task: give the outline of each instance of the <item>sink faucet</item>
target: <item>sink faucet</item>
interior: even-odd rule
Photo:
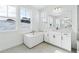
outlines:
[[[56,31],[57,30],[60,28],[56,27]]]
[[[33,35],[35,32],[33,29],[32,31]]]

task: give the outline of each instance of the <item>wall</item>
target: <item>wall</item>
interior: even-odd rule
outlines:
[[[33,10],[33,14],[31,15],[33,15],[32,24],[32,30],[37,31],[39,31],[39,11],[38,11],[34,9],[31,10]]]
[[[16,30],[11,32],[12,31],[8,32],[0,32],[0,51],[3,50],[8,49],[6,48],[10,48],[23,43],[23,34],[20,30],[20,23],[19,18],[20,20],[19,15],[19,7],[21,6],[16,6],[17,8],[17,17],[16,21],[17,29]],[[32,22],[32,27],[33,25],[32,29],[39,31],[38,30],[39,21],[38,16],[39,18],[38,14],[38,10],[34,9],[30,7],[30,10],[31,8],[33,12],[32,15],[33,15]],[[25,6],[27,9],[28,7],[27,5],[27,7]],[[23,6],[22,5],[22,7],[23,7]],[[36,18],[35,19],[35,17],[36,17]]]
[[[72,48],[78,49],[77,48],[77,31],[78,33],[77,28],[78,30],[77,25],[77,6],[75,5],[73,6],[72,7],[72,30],[73,28],[72,35]]]
[[[12,32],[0,33],[0,51],[14,46],[18,45],[22,43],[22,35],[15,31],[16,32]]]
[[[77,22],[78,32],[77,35],[78,33],[77,40],[79,40],[79,4],[77,7]]]

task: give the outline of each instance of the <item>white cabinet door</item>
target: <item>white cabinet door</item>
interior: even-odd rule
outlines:
[[[61,46],[61,34],[57,32],[50,32],[49,35],[49,43],[50,43],[57,46]]]
[[[56,45],[55,33],[56,32],[50,32],[48,33],[49,37],[48,35],[49,39],[49,43]]]
[[[44,32],[44,40],[45,42],[49,42],[49,35],[47,31],[45,34]]]
[[[56,38],[55,36],[56,44],[57,46],[61,47],[61,33],[57,33],[57,31],[55,34]]]
[[[61,45],[62,43],[62,48],[66,49],[70,51],[71,51],[71,34],[70,33],[64,34],[63,32],[62,37],[62,41]]]

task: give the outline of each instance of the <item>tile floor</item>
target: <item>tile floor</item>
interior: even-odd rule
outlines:
[[[17,46],[6,50],[1,52],[2,53],[67,53],[69,52],[62,49],[49,44],[43,42],[43,43],[40,44],[36,46],[31,49],[28,48],[23,44]]]

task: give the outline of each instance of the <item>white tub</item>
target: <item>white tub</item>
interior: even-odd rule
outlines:
[[[24,43],[27,47],[31,48],[37,45],[42,42],[43,42],[43,33],[41,32],[35,32],[33,33],[29,33],[24,35]]]

